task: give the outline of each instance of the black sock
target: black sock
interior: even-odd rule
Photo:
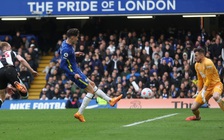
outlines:
[[[0,109],[2,104],[3,103],[1,99],[0,101]]]

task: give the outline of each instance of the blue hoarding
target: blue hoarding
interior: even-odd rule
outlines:
[[[188,14],[195,13],[199,14],[208,13],[213,13],[220,14],[224,13],[224,4],[223,0],[213,0],[215,1],[207,0],[68,0],[10,0],[5,1],[1,1],[0,16],[34,16],[37,14],[43,16],[47,16],[70,15],[82,15],[82,16],[86,15],[90,16],[111,15],[132,15],[147,14],[154,15],[165,14],[169,15],[174,14]]]
[[[22,110],[39,109],[65,109],[66,101],[67,100],[6,100],[2,105],[1,109],[14,110]],[[87,109],[102,108],[116,108],[116,104],[114,107],[112,107],[109,105],[101,105],[97,104],[96,100],[94,98],[93,101],[92,99],[87,107]],[[82,102],[82,100],[79,101]]]

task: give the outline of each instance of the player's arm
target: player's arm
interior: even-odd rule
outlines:
[[[201,91],[203,86],[203,79],[198,71],[196,67],[197,67],[197,64],[195,64],[195,68],[197,75],[198,82],[197,83],[197,91]]]
[[[204,84],[203,88],[205,91],[210,84],[212,79],[213,74],[213,70],[216,69],[213,63],[211,62],[206,62],[205,65],[205,70],[206,80]]]
[[[76,57],[78,57],[84,54],[83,52],[75,52]]]
[[[64,49],[64,51],[63,49],[61,53],[62,57],[60,64],[60,67],[69,75],[73,75],[74,77],[75,73],[72,68],[72,64],[69,59],[69,55],[71,55],[69,51],[70,50]]]
[[[203,79],[197,68],[197,62],[195,65],[195,69],[197,74],[198,83],[197,81],[197,91],[195,95],[194,94],[193,98],[196,98],[200,91],[202,91],[202,95],[203,101],[205,100],[204,97],[205,89],[203,92],[202,88],[203,90],[203,86],[204,82],[203,84]]]
[[[207,88],[210,84],[212,79],[213,74],[213,70],[215,69],[214,63],[213,65],[212,61],[208,61],[206,62],[205,63],[204,69],[205,73],[205,78],[206,80],[202,89],[201,96],[202,94],[202,99],[204,103],[207,103],[205,96],[205,93]]]
[[[16,57],[18,60],[19,62],[20,60],[20,64],[21,63],[26,67],[28,68],[31,73],[35,76],[36,76],[39,74],[35,71],[34,71],[25,59],[19,55],[16,55]]]

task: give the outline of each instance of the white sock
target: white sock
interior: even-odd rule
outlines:
[[[83,114],[84,111],[86,107],[87,107],[93,96],[93,94],[89,93],[87,93],[87,94],[84,98],[80,107],[78,111],[80,114]]]
[[[112,99],[108,96],[100,89],[95,86],[94,88],[95,94],[102,98],[108,102]]]

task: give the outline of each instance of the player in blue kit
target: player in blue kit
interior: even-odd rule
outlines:
[[[105,100],[112,106],[114,106],[122,97],[122,95],[118,96],[119,97],[112,98],[108,97],[101,89],[97,88],[97,87],[94,82],[88,79],[86,75],[84,75],[78,66],[76,62],[76,58],[84,54],[81,52],[75,52],[75,48],[74,47],[78,40],[79,34],[79,30],[75,28],[72,28],[68,30],[66,34],[67,35],[67,39],[64,41],[63,42],[60,48],[60,52],[61,58],[60,68],[62,68],[66,74],[67,77],[71,80],[79,87],[86,90],[87,93],[83,100],[83,101],[77,113],[73,114],[75,115],[73,116],[81,122],[85,122],[85,119],[83,115],[84,109],[86,108],[93,96],[95,94],[101,97]]]

